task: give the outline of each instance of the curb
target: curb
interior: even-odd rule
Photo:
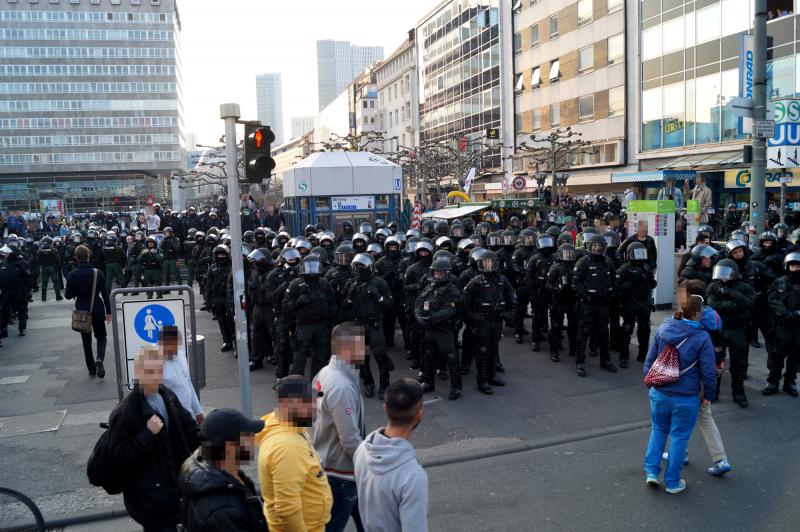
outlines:
[[[114,505],[110,509],[96,512],[88,511],[53,517],[45,517],[45,526],[47,529],[52,528],[64,528],[77,525],[120,518],[127,517],[128,513],[124,506],[120,505]]]

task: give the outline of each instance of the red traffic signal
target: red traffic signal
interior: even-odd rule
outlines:
[[[247,141],[250,147],[257,149],[263,149],[275,140],[275,136],[269,127],[256,127],[251,131],[247,137]]]
[[[275,140],[275,136],[269,126],[262,126],[246,124],[245,129],[244,156],[244,166],[245,180],[251,183],[255,183],[259,184],[265,179],[269,179],[271,173],[275,166],[275,162],[271,157],[271,143]]]

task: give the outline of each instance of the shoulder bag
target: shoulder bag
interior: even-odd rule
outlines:
[[[72,330],[84,334],[88,334],[92,332],[92,313],[95,300],[97,284],[98,270],[93,268],[93,283],[92,287],[90,307],[88,311],[74,309],[72,312]]]

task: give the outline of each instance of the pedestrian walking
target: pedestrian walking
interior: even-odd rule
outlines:
[[[81,245],[74,250],[78,266],[68,274],[64,296],[68,299],[76,299],[75,310],[90,311],[92,318],[92,331],[97,342],[97,352],[95,357],[92,352],[92,333],[81,333],[86,366],[90,376],[97,376],[104,379],[105,373],[104,363],[107,341],[107,334],[105,324],[111,321],[112,308],[107,289],[104,274],[100,271],[90,266],[91,252],[88,247]]]
[[[680,302],[681,308],[673,318],[669,318],[660,326],[650,347],[644,365],[644,372],[646,376],[658,358],[657,370],[670,352],[677,355],[679,373],[676,380],[657,386],[650,386],[649,392],[652,424],[650,437],[644,461],[647,485],[659,486],[660,463],[668,435],[670,439],[669,455],[664,476],[664,485],[668,493],[679,493],[687,487],[681,476],[687,444],[697,419],[701,404],[701,385],[703,394],[702,403],[709,403],[716,399],[716,378],[714,349],[710,336],[699,323],[704,305],[702,296],[692,295]]]
[[[326,527],[326,532],[343,532],[352,513],[358,530],[363,530],[358,512],[357,499],[357,489],[354,475],[353,458],[366,433],[364,421],[364,406],[360,391],[358,367],[364,362],[366,353],[366,332],[363,326],[350,322],[344,322],[333,329],[331,336],[331,347],[332,355],[329,362],[314,378],[312,388],[322,395],[317,402],[317,415],[313,425],[312,442],[319,455],[330,485],[333,498],[331,518]]]
[[[254,434],[263,430],[264,421],[250,419],[234,409],[223,408],[212,411],[202,423],[199,435],[200,447],[183,463],[178,480],[182,498],[181,521],[183,529],[187,532],[243,531],[254,532],[264,532],[268,530],[261,499],[258,494],[253,481],[239,468],[250,461],[254,453]]]
[[[311,427],[315,406],[310,382],[300,375],[291,375],[284,378],[277,384],[278,404],[274,411],[262,417],[265,423],[264,429],[255,436],[259,447],[258,472],[265,512],[270,532],[293,532],[298,531],[321,532],[331,517],[332,496],[327,477],[307,431]]]
[[[358,505],[365,529],[371,532],[427,532],[428,490],[428,479],[409,440],[412,434],[423,418],[423,390],[419,383],[411,379],[399,379],[386,389],[384,408],[387,415],[387,426],[370,433],[356,451],[354,462],[356,483],[358,488]]]

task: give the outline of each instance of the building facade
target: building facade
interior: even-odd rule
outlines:
[[[749,204],[749,165],[742,162],[742,146],[750,140],[738,119],[726,105],[732,98],[740,96],[739,81],[739,43],[741,34],[751,33],[755,14],[752,0],[710,0],[687,3],[646,0],[641,3],[638,30],[641,47],[641,72],[637,81],[640,100],[638,159],[642,177],[665,170],[679,171],[688,181],[703,177],[712,190],[715,204],[719,206],[734,202],[740,209]],[[797,96],[800,91],[800,71],[798,67],[800,25],[791,1],[768,0],[767,96],[771,99]],[[793,177],[787,196],[789,205],[800,209],[800,173],[784,169],[767,170],[767,201],[778,203],[780,194],[779,178],[785,174]],[[662,183],[641,177],[638,187],[644,197],[653,198]],[[614,180],[626,180],[627,176],[613,176]]]
[[[320,40],[317,44],[317,64],[319,111],[323,110],[341,94],[353,80],[357,76],[364,72],[367,67],[383,59],[383,47],[378,47],[353,45],[348,41]]]
[[[384,133],[385,140],[382,149],[385,154],[399,153],[402,149],[417,147],[419,140],[419,86],[417,74],[415,31],[411,30],[407,40],[386,59],[375,68],[378,98],[377,106],[378,122],[378,129]]]
[[[610,173],[626,163],[626,15],[625,0],[543,0],[537,1],[515,0],[513,4],[513,25],[515,133],[516,146],[524,141],[530,146],[545,146],[531,141],[531,135],[541,138],[558,129],[581,133],[580,139],[591,144],[556,162],[556,171],[569,173],[567,185],[570,192],[610,191]],[[551,172],[550,164],[537,164],[518,149],[514,162],[514,172],[532,176],[536,172]],[[528,179],[527,185],[531,192],[538,187],[534,179]]]
[[[185,168],[186,156],[182,110],[180,19],[176,0],[69,0],[42,2],[20,2],[1,0],[0,5],[0,196],[4,212],[40,212],[57,202],[63,212],[83,212],[96,209],[117,210],[143,207],[148,196],[164,204],[170,204],[170,174]]]
[[[275,144],[281,144],[285,141],[283,119],[282,88],[281,73],[267,73],[256,76],[257,119],[264,125],[269,125],[275,136]]]
[[[295,139],[300,137],[314,129],[314,116],[291,117],[291,139]]]
[[[360,76],[356,77],[347,88],[349,108],[350,133],[358,137],[370,132],[378,131],[377,88],[375,70],[369,66]],[[364,145],[363,149],[370,151],[381,150],[382,144],[372,142],[368,145]],[[362,142],[366,143],[368,139],[364,138]]]

